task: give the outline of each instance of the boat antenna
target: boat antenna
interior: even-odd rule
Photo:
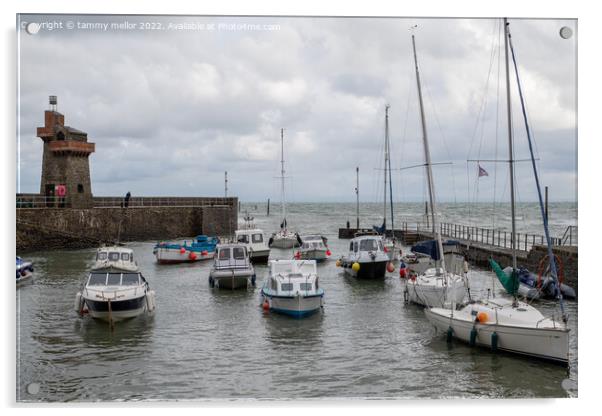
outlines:
[[[441,236],[437,229],[435,196],[431,160],[430,154],[423,101],[417,57],[415,43],[415,37],[412,33],[412,42],[415,66],[416,77],[418,92],[423,138],[425,161],[425,165],[427,176],[428,187],[431,209],[432,231],[437,243],[442,271],[444,276],[446,275],[445,261]]]
[[[285,179],[284,156],[283,138],[284,128],[281,128],[281,192],[282,200],[281,202],[282,208],[283,226],[284,224],[283,230],[287,229],[286,217],[285,194],[285,182],[284,184]]]
[[[356,197],[356,230],[359,230],[360,221],[359,220],[359,167],[360,166],[356,167],[356,185],[355,189]]]
[[[512,272],[511,276],[514,288],[513,292],[514,302],[515,306],[517,303],[517,275],[516,232],[515,197],[514,170],[513,132],[512,122],[511,107],[510,77],[509,64],[509,39],[510,35],[509,28],[509,24],[506,17],[503,19],[505,35],[505,59],[506,81],[507,120],[508,130],[509,160],[510,191],[511,213],[511,242],[512,264]]]
[[[559,300],[563,321],[566,323],[568,319],[564,306],[562,294],[560,290],[556,265],[555,256],[553,252],[548,223],[548,217],[545,212],[538,172],[535,161],[533,146],[526,110],[517,64],[509,28],[507,31],[507,36],[511,52],[517,82],[522,113],[527,135],[532,166],[536,183],[540,210],[543,221],[545,235],[551,276],[554,279],[556,294]]]

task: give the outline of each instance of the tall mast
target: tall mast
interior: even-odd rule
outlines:
[[[425,158],[425,164],[427,175],[428,186],[430,203],[431,207],[432,230],[437,242],[442,272],[446,275],[445,262],[441,237],[437,229],[435,196],[430,153],[426,125],[421,86],[415,44],[415,36],[412,34],[412,43],[414,56],[416,76],[420,109],[422,127]]]
[[[281,196],[282,198],[281,202],[282,210],[282,214],[284,225],[285,231],[287,227],[286,221],[286,217],[285,194],[285,182],[284,184],[285,179],[284,158],[283,135],[284,130],[285,129],[281,128]]]
[[[356,167],[356,186],[355,190],[356,194],[356,229],[359,230],[359,223],[360,225],[359,218],[359,167]]]
[[[391,172],[391,159],[390,142],[390,138],[388,120],[387,116],[387,123],[386,127],[387,137],[387,142],[388,164],[389,186],[390,211],[391,209],[391,221],[390,228],[392,231],[392,236],[394,239],[394,224],[393,220],[394,216],[393,209],[393,196]],[[387,109],[391,106],[387,105]]]
[[[388,103],[385,107],[385,133],[384,166],[384,203],[383,224],[385,225],[384,230],[384,235],[386,235],[386,228],[387,206],[387,166],[389,158],[388,149],[388,114],[389,106]]]
[[[507,18],[503,18],[504,25],[505,41],[505,59],[506,81],[507,118],[509,151],[509,164],[510,186],[511,214],[512,231],[511,234],[512,266],[515,271],[517,267],[516,246],[516,229],[515,206],[515,195],[514,172],[513,145],[512,120],[511,113],[510,71],[509,70],[509,46],[508,44],[509,30]]]

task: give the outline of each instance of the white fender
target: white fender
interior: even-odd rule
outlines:
[[[82,305],[83,300],[82,298],[82,294],[81,292],[77,292],[76,296],[75,294],[74,310],[79,313]]]

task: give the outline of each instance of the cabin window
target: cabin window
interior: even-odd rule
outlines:
[[[107,273],[91,273],[90,276],[88,283],[89,286],[104,286],[106,282]]]
[[[253,234],[252,237],[252,242],[255,243],[262,243],[264,241],[263,238],[263,234],[259,233],[260,234]]]
[[[119,261],[120,255],[120,253],[118,252],[109,252],[108,256],[110,261]]]
[[[358,241],[354,242],[353,247],[353,251],[356,252],[358,251],[358,242],[356,242]]]
[[[246,255],[245,254],[245,249],[241,247],[234,247],[233,250],[233,255],[234,259],[238,260],[245,259]]]
[[[371,239],[365,239],[360,242],[360,250],[363,251],[376,251],[377,249],[377,244],[375,240]]]
[[[106,260],[107,258],[107,253],[105,252],[100,252],[98,253],[97,254],[97,260]]]
[[[219,251],[219,260],[228,260],[230,257],[230,249],[228,248],[224,248]]]
[[[276,290],[277,290],[277,283],[275,279],[271,279],[271,289]]]
[[[282,283],[281,286],[282,291],[292,291],[293,289],[293,283]]]
[[[121,253],[121,260],[125,261],[129,261],[129,253]]]
[[[319,285],[318,278],[316,278],[315,283],[316,291],[319,287]]]
[[[310,283],[300,283],[300,290],[307,291],[313,290],[312,289],[312,284]]]
[[[353,247],[354,243],[352,242],[350,242],[349,251],[353,251]]]
[[[383,242],[379,240],[378,243],[379,249],[382,251],[384,251],[383,244]]]
[[[237,241],[241,243],[249,243],[249,240],[248,235],[246,235],[242,234],[244,235],[239,235]]]
[[[125,286],[132,286],[137,285],[139,284],[138,275],[137,273],[124,273],[122,279],[122,285]]]
[[[107,285],[110,286],[120,285],[121,277],[121,273],[110,273],[108,274]]]

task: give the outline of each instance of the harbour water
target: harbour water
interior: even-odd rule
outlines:
[[[318,266],[321,286],[325,291],[324,311],[302,320],[262,312],[258,292],[267,273],[267,266],[256,266],[258,283],[255,289],[231,292],[211,289],[207,281],[211,262],[177,265],[157,265],[152,252],[154,242],[126,243],[134,249],[140,268],[156,293],[156,314],[118,323],[112,333],[106,323],[79,317],[73,309],[74,298],[92,262],[94,249],[32,252],[25,255],[35,263],[35,282],[17,289],[17,400],[27,402],[178,400],[256,398],[296,399],[317,398],[469,398],[562,397],[577,396],[577,301],[568,301],[571,362],[570,370],[549,363],[472,348],[457,341],[448,346],[444,334],[436,333],[426,320],[422,308],[403,303],[403,283],[396,270],[381,281],[360,281],[344,276],[334,261],[347,250],[348,240],[338,240],[337,231],[348,220],[355,225],[355,204],[290,204],[288,218],[290,228],[304,232],[320,232],[328,237],[332,259]],[[488,208],[476,209],[460,204],[442,204],[443,220],[487,227],[493,223]],[[553,235],[558,236],[569,225],[577,225],[577,206],[573,204],[549,204]],[[490,271],[472,268],[469,275],[473,297],[485,296],[494,283],[496,296],[505,296]],[[272,205],[270,217],[265,217],[265,204],[243,204],[266,234],[276,231],[281,220],[277,206]],[[518,209],[520,232],[542,233],[537,204],[522,204]],[[382,223],[382,204],[362,204],[361,226],[367,227]],[[420,204],[397,204],[395,213],[400,220],[417,221],[425,208]],[[546,301],[536,304],[546,314],[558,313],[554,302]],[[292,250],[272,250],[271,258],[291,258]],[[498,208],[497,226],[507,226],[503,208]]]

